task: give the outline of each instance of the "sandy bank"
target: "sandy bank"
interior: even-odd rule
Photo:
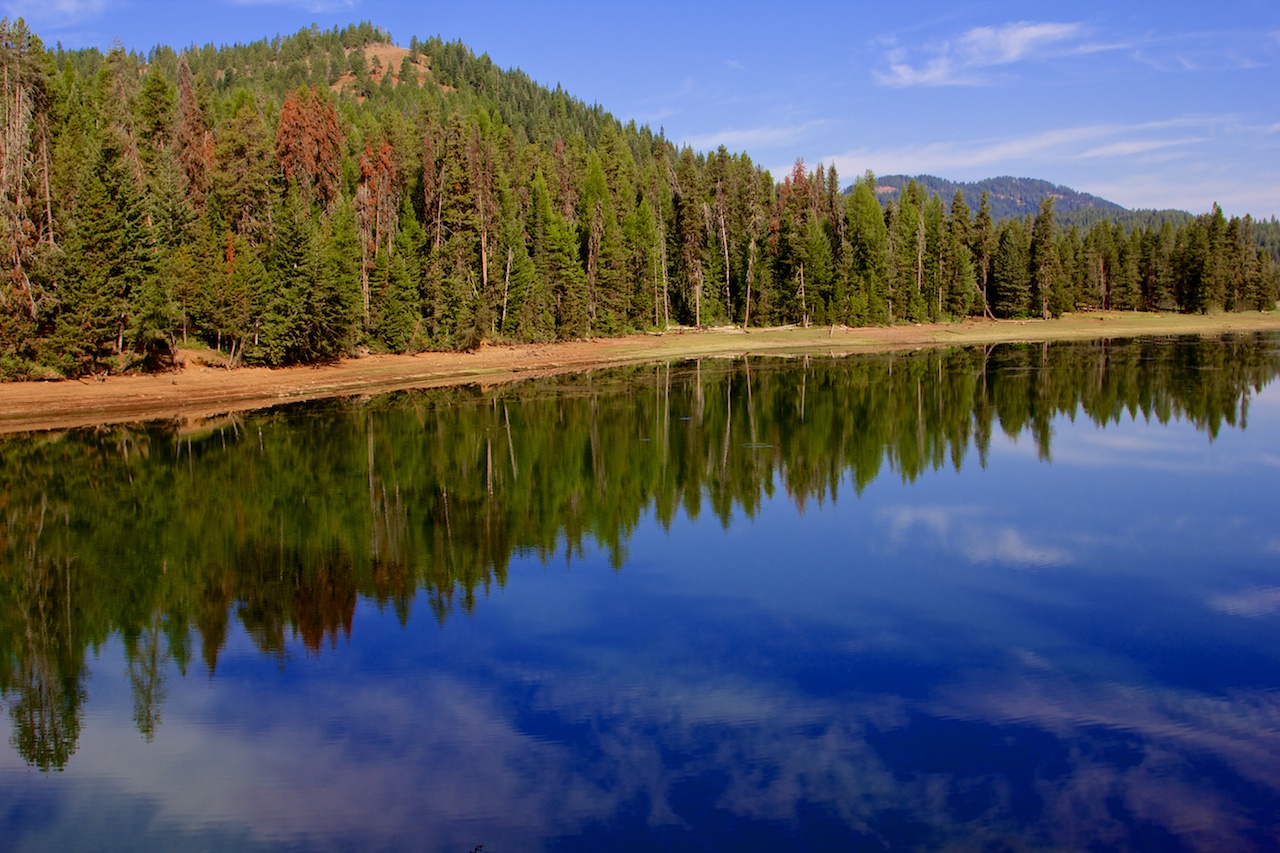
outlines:
[[[948,324],[863,328],[779,328],[752,330],[723,329],[544,344],[487,346],[474,353],[422,353],[414,355],[374,355],[317,367],[223,369],[199,364],[188,358],[179,370],[161,374],[72,381],[0,384],[0,432],[52,429],[163,418],[195,421],[209,416],[319,398],[468,383],[494,384],[549,373],[615,365],[707,356],[803,353],[842,354],[921,347],[1024,341],[1072,340],[1164,335],[1280,330],[1280,312],[1199,316],[1101,312],[1070,315],[1056,320],[1000,321],[977,320]]]

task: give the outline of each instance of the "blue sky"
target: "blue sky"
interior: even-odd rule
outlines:
[[[846,183],[861,172],[931,174],[963,181],[1006,174],[1047,179],[1133,207],[1175,207],[1203,213],[1215,200],[1231,215],[1280,216],[1280,1],[1224,0],[1217,2],[889,2],[729,3],[613,0],[422,2],[398,0],[0,0],[0,10],[10,17],[22,16],[51,45],[109,47],[116,38],[129,47],[245,42],[318,24],[323,28],[370,19],[406,46],[411,36],[460,39],[502,67],[519,67],[537,80],[603,106],[619,118],[663,128],[670,139],[702,149],[744,151],[779,178],[797,158],[836,165]]]

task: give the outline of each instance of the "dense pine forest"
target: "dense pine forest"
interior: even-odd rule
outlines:
[[[487,340],[551,341],[681,325],[880,324],[992,316],[1046,316],[1087,308],[1198,312],[1275,308],[1278,285],[1276,223],[1225,217],[1219,209],[1180,221],[1097,219],[1086,227],[1059,223],[1050,197],[1025,218],[995,218],[986,194],[972,208],[960,190],[946,201],[912,181],[887,205],[870,172],[845,187],[835,169],[798,163],[780,182],[742,153],[693,151],[512,70],[503,71],[459,43],[412,39],[406,49],[369,23],[226,47],[156,48],[145,56],[123,50],[50,50],[21,22],[0,23],[0,249],[0,378],[42,378],[165,368],[180,345],[215,347],[233,363],[281,364],[323,361],[358,352],[472,348]]]

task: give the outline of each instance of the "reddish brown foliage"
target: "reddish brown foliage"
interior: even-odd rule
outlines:
[[[202,209],[210,187],[210,175],[213,156],[213,137],[203,110],[199,102],[193,77],[185,55],[179,57],[178,74],[178,106],[177,125],[175,133],[178,147],[178,156],[187,181],[188,196],[197,210]]]
[[[360,229],[365,242],[366,250],[372,257],[381,245],[390,251],[398,222],[398,201],[401,189],[400,175],[395,160],[395,151],[385,137],[375,151],[371,142],[367,144],[360,161],[360,180],[356,198],[356,206]]]
[[[301,88],[287,96],[283,104],[276,139],[276,155],[289,185],[298,189],[304,202],[309,205],[317,201],[328,208],[336,198],[341,176],[341,152],[343,137],[335,107],[314,86]]]

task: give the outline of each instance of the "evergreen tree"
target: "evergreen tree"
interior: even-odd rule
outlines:
[[[52,109],[51,62],[38,37],[31,33],[21,19],[12,23],[6,18],[0,22],[0,379],[12,372],[26,372],[26,365],[34,355],[33,339],[53,291],[47,272],[56,252],[51,181],[51,156],[50,122]]]
[[[1023,220],[1005,220],[998,231],[997,246],[992,263],[991,297],[992,309],[996,316],[1004,318],[1026,316],[1029,312],[1031,303],[1030,268],[1030,235]]]
[[[312,358],[320,360],[332,359],[348,353],[357,341],[361,309],[359,257],[360,238],[357,231],[354,206],[346,196],[340,194],[332,215],[326,219],[318,238],[317,276],[309,307]]]
[[[425,235],[414,214],[413,208],[406,199],[401,211],[401,224],[395,240],[394,252],[380,255],[378,273],[374,290],[371,332],[372,339],[382,347],[394,352],[403,352],[412,348],[419,323],[419,279],[420,261]]]
[[[526,284],[519,292],[518,333],[523,340],[541,341],[554,339],[556,332],[555,306],[550,276],[552,267],[550,235],[552,213],[549,190],[540,169],[532,180],[529,217],[530,253],[533,268]]]
[[[283,103],[276,133],[275,152],[287,185],[297,189],[304,204],[309,207],[315,202],[327,210],[336,199],[341,178],[341,158],[344,136],[336,110],[331,102],[314,86],[302,87],[287,96]]]
[[[1052,197],[1041,200],[1040,208],[1032,228],[1029,257],[1031,277],[1030,299],[1034,309],[1044,318],[1060,313],[1061,270],[1056,243],[1057,234],[1054,222]]]
[[[108,145],[101,150],[87,184],[68,254],[74,260],[64,289],[57,337],[61,371],[68,376],[128,365],[128,360],[108,362],[109,356],[138,355],[152,368],[167,357],[171,301],[157,284],[152,241],[129,165],[120,150]]]
[[[245,92],[237,100],[232,118],[220,124],[214,147],[214,170],[212,176],[212,188],[219,202],[222,215],[239,234],[265,238],[270,224],[271,196],[271,178],[274,166],[267,134],[258,102]]]
[[[901,319],[910,322],[922,322],[926,317],[927,308],[924,294],[926,245],[924,214],[925,197],[919,185],[913,180],[905,188],[896,205],[889,207],[891,268],[892,319]]]
[[[975,276],[981,293],[984,313],[991,316],[990,290],[991,268],[992,260],[996,246],[997,234],[992,219],[988,193],[984,190],[980,199],[979,210],[975,217],[970,246],[975,268]]]
[[[889,271],[889,238],[884,216],[875,194],[876,181],[874,175],[869,172],[856,183],[846,202],[846,216],[852,258],[851,263],[854,290],[864,308],[859,319],[870,323],[892,323]]]

